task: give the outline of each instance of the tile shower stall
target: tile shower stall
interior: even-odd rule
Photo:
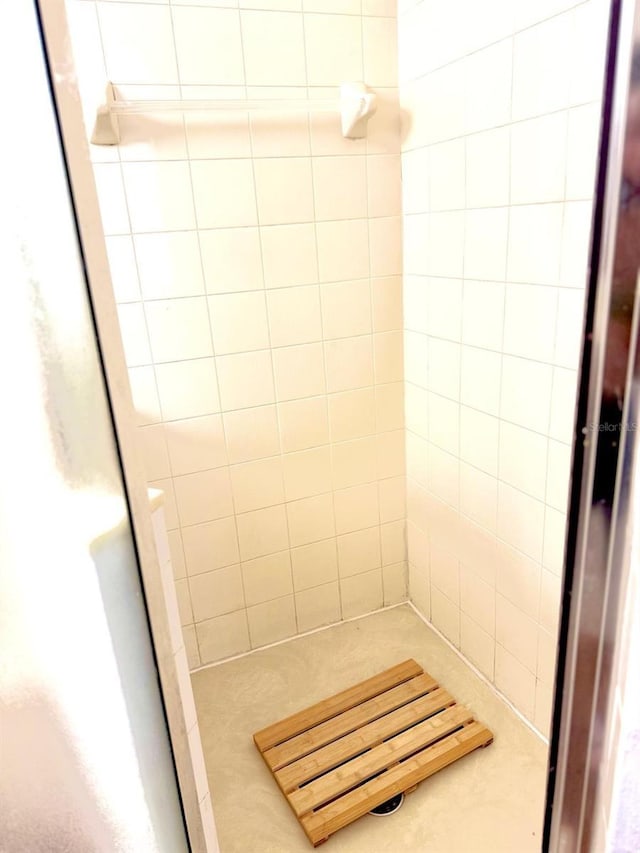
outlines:
[[[407,600],[544,735],[549,727],[575,399],[600,111],[607,5],[603,0],[399,0],[174,0],[156,3],[67,0],[67,11],[87,129],[109,80],[123,99],[330,99],[344,81],[363,80],[379,95],[365,140],[343,139],[338,113],[188,111],[121,116],[119,146],[90,146],[148,484],[162,489],[184,639],[192,669]]]

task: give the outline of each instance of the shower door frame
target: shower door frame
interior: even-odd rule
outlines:
[[[614,321],[612,299],[622,181],[622,165],[626,141],[631,67],[634,45],[640,45],[640,0],[611,0],[609,34],[604,86],[598,171],[591,240],[591,252],[574,439],[572,481],[569,505],[556,680],[543,844],[543,850],[564,853],[595,850],[599,816],[596,806],[607,760],[604,747],[611,720],[609,715],[613,665],[620,645],[620,628],[625,589],[632,568],[629,557],[633,507],[633,479],[638,480],[639,447],[636,431],[619,429],[616,475],[597,492],[594,488],[597,475],[611,466],[611,457],[603,455],[604,441],[598,440],[605,399],[604,377],[614,376],[624,390],[621,426],[631,423],[637,415],[640,366],[637,350],[639,301],[637,278],[632,310],[626,315],[626,363],[615,366],[611,344],[622,339]]]

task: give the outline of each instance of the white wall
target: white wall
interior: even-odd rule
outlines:
[[[400,93],[406,124],[403,141],[404,287],[409,559],[411,596],[420,609],[544,734],[548,729],[554,668],[572,432],[595,163],[607,4],[599,1],[551,0],[514,3],[510,0],[439,2],[402,2],[399,20]]]
[[[172,560],[191,667],[206,663],[406,598],[399,139],[395,3],[383,0],[211,0],[197,3],[123,3],[68,0],[69,20],[88,126],[107,78],[127,97],[334,97],[343,80],[364,79],[381,97],[367,141],[344,141],[337,116],[297,114],[166,114],[121,118],[122,145],[92,150],[124,345],[149,482],[165,491]]]

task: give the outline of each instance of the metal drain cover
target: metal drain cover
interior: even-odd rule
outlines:
[[[377,816],[386,816],[396,813],[404,801],[405,796],[404,793],[400,793],[371,810],[369,814]]]

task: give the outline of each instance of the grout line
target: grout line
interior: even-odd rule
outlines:
[[[546,500],[531,494],[505,480],[482,469],[463,459],[460,459],[450,452],[443,449],[431,442],[427,439],[426,441],[438,448],[441,452],[445,453],[453,459],[461,462],[465,465],[484,475],[499,484],[505,485],[514,491],[544,507],[548,507],[553,510],[563,512],[556,507],[546,502]],[[434,492],[427,486],[425,487],[412,477],[410,477],[419,487],[428,492],[444,504],[460,514],[467,515],[457,506],[452,504],[440,495]],[[541,564],[541,560],[530,555],[527,555],[529,559]],[[484,524],[468,516],[473,521],[488,530],[490,530]],[[494,531],[493,535],[497,535]]]
[[[396,480],[405,475],[393,475],[393,476],[371,480],[310,495],[300,498],[282,501],[274,504],[268,504],[251,510],[247,510],[237,513],[238,516],[245,515],[276,507],[308,500],[313,498],[324,497],[332,493],[349,491],[355,489],[387,482],[392,480]],[[182,524],[175,528],[167,528],[181,530],[197,527],[214,522],[224,520],[233,517],[233,513],[189,524]],[[321,537],[318,539],[292,546],[294,548],[302,547],[320,541],[331,538],[338,535],[342,535],[375,526],[376,525],[365,525],[364,527],[346,531],[329,537]],[[180,479],[181,476],[191,476],[189,475],[180,475],[175,478],[157,478],[149,482],[151,483],[169,479]],[[225,467],[230,466],[221,466],[217,469],[208,469],[204,471],[191,472],[196,474],[205,473],[209,470],[220,470]],[[259,555],[255,558],[268,556],[273,553],[280,553],[277,551]],[[266,457],[261,461],[278,458],[278,456]],[[399,519],[390,519],[391,523]],[[252,461],[247,463],[240,463],[251,465]],[[384,524],[389,523],[385,521],[380,523]],[[244,563],[249,560],[243,560]]]
[[[513,125],[512,123],[507,134],[508,158],[508,207],[504,262],[505,282],[502,294],[502,324],[499,366],[498,405],[498,450],[496,464],[496,494],[495,517],[496,540],[503,541],[498,535],[500,511],[500,485],[501,481],[500,476],[500,451],[503,445],[502,439],[503,425],[508,422],[503,416],[502,408],[503,400],[503,386],[505,355],[505,341],[507,314],[507,286],[511,229],[512,205],[512,151]],[[510,88],[510,116],[512,119],[513,109],[515,47],[515,36],[511,38]],[[496,634],[497,615],[497,588],[494,582],[493,589],[493,638]],[[493,670],[495,675],[497,642],[493,643]]]
[[[287,398],[279,401],[228,409],[205,412],[151,422],[143,426],[152,426],[161,423],[174,423],[217,414],[228,415],[240,412],[247,412],[276,405],[296,404],[304,401],[321,399],[325,397],[349,394],[360,391],[372,391],[376,386],[368,385],[327,394],[311,394],[305,397],[293,398]],[[323,446],[327,443],[342,443],[372,436],[376,433],[366,433],[353,438],[302,447],[296,450],[287,452],[300,452],[314,448]],[[163,362],[157,366],[161,366],[172,364],[185,364],[194,361],[203,361],[210,360],[214,357],[207,357],[179,362]],[[387,387],[402,384],[401,380],[387,383],[380,383],[380,387]],[[402,430],[404,426],[383,431],[379,434],[385,434]],[[131,369],[137,369],[155,366],[151,365],[127,365]],[[249,457],[241,462],[248,462],[268,457]],[[231,461],[229,464],[240,464]]]
[[[188,159],[200,163],[246,162],[252,159],[259,161],[279,161],[310,159],[316,159],[324,161],[339,159],[350,159],[355,160],[366,157],[386,159],[395,159],[402,155],[425,151],[430,148],[471,139],[478,136],[508,129],[522,123],[537,121],[592,105],[591,101],[576,107],[564,108],[541,114],[535,118],[511,122],[443,139],[433,140],[426,144],[403,150],[397,153],[364,153],[360,152],[335,154],[287,154],[255,156],[194,156],[189,158],[182,156],[149,158],[123,157],[122,162],[128,165],[153,165],[184,162]],[[564,193],[556,198],[544,200],[534,199],[530,201],[514,202],[512,206],[525,206],[577,201],[590,201],[592,195],[566,197]],[[318,218],[318,222],[349,221],[362,218],[379,219],[397,218],[404,215],[412,215],[414,211],[407,211],[403,214],[399,213],[347,217],[342,219],[328,219]],[[432,213],[500,208],[505,205],[495,205],[433,208]],[[303,221],[263,223],[263,227],[272,227],[302,224],[307,224]],[[93,160],[92,165],[108,165],[115,161],[105,160]],[[246,227],[255,227],[255,225],[237,225],[233,226],[218,226],[218,229]],[[425,211],[415,211],[415,213],[425,213]],[[126,119],[132,116],[120,116]]]
[[[515,705],[512,701],[507,698],[487,676],[483,673],[438,629],[420,611],[410,599],[406,603],[415,613],[449,648],[467,667],[473,674],[489,688],[495,696],[515,714],[522,723],[546,745],[549,746],[549,740],[535,726]]]
[[[543,518],[541,571],[539,577],[538,601],[537,616],[536,620],[539,628],[541,627],[542,599],[542,581],[545,568],[543,564],[544,560],[545,545],[547,537],[547,521],[549,506],[547,499],[549,483],[549,466],[551,442],[551,427],[553,412],[553,405],[554,389],[557,379],[557,370],[559,366],[556,361],[558,341],[558,334],[560,318],[560,288],[556,291],[555,314],[553,329],[553,352],[554,364],[551,375],[551,384],[546,432],[546,465],[544,489],[545,497],[545,502]],[[565,203],[563,206],[560,231],[562,243],[564,241],[566,221],[567,199],[567,186],[569,154],[569,128],[570,122],[568,114],[565,122],[564,159],[564,179]],[[562,253],[558,260],[558,278],[561,279]],[[536,660],[538,663],[539,638],[539,630],[536,652]],[[568,445],[573,449],[573,441]],[[570,478],[566,488],[570,488]]]
[[[331,425],[329,400],[330,398],[327,365],[327,341],[325,329],[323,287],[320,281],[320,256],[318,238],[318,228],[315,172],[313,151],[311,151],[311,186],[314,217],[313,225],[318,283],[317,290],[320,317],[323,375],[325,392],[322,396],[324,400],[324,411],[327,422],[329,455],[330,461],[332,487],[331,492],[331,508],[333,517],[335,562],[337,573],[336,578],[340,617],[344,615],[338,544],[337,521],[335,494],[336,490],[333,486],[334,456],[334,446],[333,431]],[[306,15],[302,14],[302,20],[305,74],[308,83]],[[306,118],[309,135],[310,148],[312,146],[311,115],[307,114]],[[310,97],[310,90],[307,85],[306,95]]]
[[[258,652],[277,647],[281,645],[296,641],[301,638],[313,635],[344,624],[357,621],[379,613],[388,611],[411,603],[407,600],[372,611],[315,628],[305,632],[285,638],[281,640],[217,661],[211,662],[189,671],[191,676],[198,672],[212,668],[237,660],[241,659]]]
[[[457,491],[456,497],[458,514],[460,514],[462,499],[462,442],[462,344],[460,343],[456,354],[458,375],[456,404],[457,402],[457,463],[456,467]],[[460,300],[460,312],[458,332],[461,343],[463,336],[463,324],[465,276],[465,264],[468,233],[467,232],[467,218],[466,213],[462,225],[462,280]],[[459,635],[461,630],[460,622],[461,604],[461,560],[456,556],[455,560],[458,601],[454,603],[458,613]],[[463,158],[462,163],[464,190],[463,194],[465,203],[468,195],[467,184],[467,139],[462,142],[463,150]],[[433,584],[430,574],[430,586]]]
[[[299,288],[303,289],[316,286],[329,287],[357,282],[366,282],[370,279],[385,280],[401,279],[401,275],[395,274],[384,276],[366,276],[355,279],[350,279],[326,282],[312,282],[296,285],[281,285],[263,288],[248,288],[240,290],[216,291],[199,291],[183,294],[140,297],[135,299],[119,299],[118,305],[134,304],[142,301],[149,302],[204,298],[205,299],[212,299],[250,293],[254,293],[287,291]],[[145,234],[136,233],[135,235],[128,234],[110,235],[107,240],[130,236],[155,236],[176,234],[191,234],[200,233],[208,229],[194,229],[189,231],[169,232],[157,232]],[[327,340],[340,340],[346,337],[358,337],[359,334],[333,337],[327,337]],[[298,346],[308,343],[314,343],[323,338],[318,338],[286,346]],[[403,328],[391,329],[382,330],[376,333],[382,334],[395,331],[402,332]],[[534,285],[530,284],[526,286],[555,287],[558,285]],[[243,350],[241,353],[254,350]]]
[[[266,9],[262,7],[249,5],[245,3],[230,7],[226,5],[218,5],[212,0],[205,8],[228,12],[236,10],[253,12],[277,12],[283,14],[293,14],[320,15],[328,17],[359,17],[376,18],[384,20],[394,20],[396,15],[382,15],[366,14],[359,12],[347,12],[325,11],[321,9],[307,10],[299,9],[295,10],[287,9]],[[181,9],[188,8],[202,10],[203,4],[186,2],[177,3],[173,0],[168,0],[170,6],[176,6]],[[167,9],[167,0],[144,0],[144,6],[159,6]],[[110,3],[129,5],[136,0],[110,0]]]
[[[464,407],[485,415],[501,422],[515,426],[534,434],[546,437],[547,433],[530,427],[501,415],[500,416],[499,409],[497,414],[492,411],[488,411],[469,404],[464,402],[460,402]],[[416,384],[408,380],[405,384],[414,388],[431,396],[454,403],[457,401],[453,398],[447,397],[440,393]],[[405,426],[405,429],[422,438],[426,439],[447,452],[452,453],[447,448],[440,445],[428,436],[424,436],[415,430]],[[553,439],[566,446],[570,446],[572,441],[563,441],[560,439]],[[568,370],[575,374],[577,370],[563,367],[559,367],[556,369]],[[496,355],[500,355],[500,353],[492,353]],[[553,365],[545,365],[553,368]]]
[[[203,285],[205,292],[205,306],[215,381],[215,388],[220,409],[220,413],[215,413],[220,419],[225,450],[225,454],[228,461],[228,447],[223,414],[220,384],[218,376],[216,352],[211,315],[211,304],[206,295],[206,278],[200,236],[200,232],[193,180],[192,163],[186,117],[183,113],[182,118],[183,130],[187,155],[187,166],[189,174],[189,183],[195,223],[195,231],[198,248],[198,254]],[[241,581],[243,600],[243,609],[248,638],[249,634],[245,587],[240,558],[240,541],[231,476],[231,468],[227,462],[227,471],[238,553],[238,559],[237,563]],[[172,36],[176,58],[176,65],[181,97],[183,93],[173,17],[173,6],[169,6],[169,11],[171,19]],[[193,616],[193,607],[191,599],[191,577],[195,577],[188,570],[185,551],[185,570],[192,612]],[[200,644],[195,617],[193,624],[197,649],[200,657]],[[182,530],[186,527],[194,525],[185,525],[181,522],[176,498],[176,510],[178,514],[178,528],[182,537]]]
[[[487,686],[496,697],[513,712],[520,721],[547,746],[549,741],[519,709],[470,661],[422,614],[411,600],[407,600],[396,604],[380,608],[374,611],[327,625],[293,636],[217,661],[212,662],[190,670],[190,678],[199,673],[247,657],[256,653],[284,645],[305,637],[314,635],[347,623],[358,621],[380,613],[408,606],[425,625],[444,642],[476,677]]]
[[[518,202],[510,205],[496,205],[464,208],[438,209],[431,211],[410,211],[403,214],[327,219],[319,219],[314,221],[322,225],[348,225],[370,221],[396,220],[405,218],[447,216],[454,213],[463,214],[469,212],[506,210],[510,207],[515,208],[525,208],[593,204],[593,195],[567,199],[560,197],[551,200]],[[152,235],[156,236],[179,233],[190,233],[196,230],[216,232],[257,229],[257,221],[243,225],[219,226],[199,228],[192,227],[144,230],[138,229],[127,231],[112,231],[105,233],[106,237],[123,236],[132,233],[137,236]],[[142,161],[120,160],[122,166],[156,166],[171,163],[194,163],[251,162],[251,158],[224,158],[164,160],[146,160]],[[287,228],[314,224],[313,220],[301,220],[292,222],[278,222],[263,224],[259,227],[265,229]],[[449,279],[462,277],[459,275],[444,275],[432,272],[416,271],[404,271],[410,275]],[[354,278],[394,278],[402,273],[392,273],[357,276]],[[316,159],[314,155],[303,157],[254,158],[255,160],[270,159],[280,161],[284,159]],[[94,169],[114,165],[116,161],[93,162]],[[412,151],[427,151],[431,148],[446,144],[438,142],[420,149],[412,149]],[[543,282],[524,281],[519,283],[562,286],[557,283],[548,284]],[[480,278],[474,274],[469,280],[495,281],[495,278]],[[394,158],[398,155],[360,155],[364,157],[389,157]],[[335,279],[321,279],[320,283],[332,284],[337,283]],[[353,281],[353,277],[337,281]],[[466,137],[456,137],[453,141],[461,140]],[[305,285],[283,285],[287,287]]]
[[[535,121],[544,118],[555,115],[559,113],[569,112],[589,106],[600,106],[600,99],[591,99],[586,101],[581,101],[529,116],[519,119],[510,119],[502,123],[463,132],[451,137],[437,138],[431,140],[427,143],[413,147],[406,147],[402,149],[402,153],[404,154],[425,149],[435,145],[442,144],[478,135],[489,133],[493,131],[510,128],[517,125]]]
[[[376,156],[369,153],[369,142],[367,137],[367,147],[364,159],[365,177],[365,189],[367,220],[367,230],[366,234],[367,244],[369,309],[370,317],[370,333],[369,349],[373,374],[374,418],[375,450],[374,448],[376,478],[378,479],[379,464],[378,457],[379,453],[378,442],[379,429],[377,399],[377,362],[374,302],[373,295],[373,274],[371,232],[371,200],[370,185],[371,175],[370,171],[371,157]],[[380,511],[379,489],[376,489],[377,527],[377,540],[380,557],[380,581],[383,605],[385,600],[384,577],[382,554],[382,525]],[[362,80],[365,80],[365,40],[364,15],[361,15],[360,24],[361,54],[361,64]]]
[[[130,241],[136,272],[138,290],[140,298],[137,303],[141,306],[144,325],[151,361],[149,365],[135,365],[138,366],[151,367],[153,372],[154,386],[160,412],[161,419],[152,426],[160,427],[162,434],[162,445],[166,455],[169,472],[169,477],[159,478],[170,480],[180,537],[180,545],[185,567],[185,578],[186,576],[186,562],[179,515],[173,480],[172,468],[163,416],[162,407],[152,350],[147,315],[140,274],[140,269],[130,211],[129,200],[125,178],[121,153],[121,147],[117,145],[117,161],[129,226],[129,230],[126,235]],[[107,65],[102,36],[102,31],[99,11],[96,4],[95,13],[105,69]],[[187,581],[187,590],[189,597],[189,608],[193,617],[190,589]],[[129,376],[129,365],[125,360],[125,365]],[[173,579],[174,585],[177,580],[174,575]],[[116,310],[120,307],[116,304]]]
[[[276,390],[270,334],[270,327],[266,296],[263,251],[255,165],[253,154],[253,130],[250,111],[245,114],[249,144],[252,180],[253,186],[253,202],[255,210],[256,226],[260,250],[260,259],[262,278],[262,287],[265,317],[267,332],[269,359],[273,389],[274,402],[267,405],[274,405],[277,418],[277,406],[275,406]],[[243,611],[249,647],[253,645],[246,592],[241,547],[240,531],[238,522],[239,514],[236,507],[236,502],[232,483],[230,482],[234,522],[238,546],[238,554],[240,577],[243,593],[244,606]],[[245,47],[241,13],[239,7],[237,13],[244,83],[244,94],[246,99],[248,94],[247,84]],[[287,544],[289,545],[287,514],[284,504],[283,510],[287,527]],[[284,492],[283,471],[281,466],[280,475],[283,498]],[[223,417],[223,431],[225,439],[225,447],[228,447]],[[278,445],[280,448],[280,430],[278,421]],[[297,627],[297,618],[294,611],[294,619]],[[229,477],[231,481],[231,464],[229,470]],[[266,509],[269,507],[262,507],[258,509]],[[259,555],[256,559],[266,555]]]
[[[105,75],[105,80],[107,80],[109,76],[108,65],[106,57],[106,52],[104,46],[104,41],[102,33],[102,29],[100,13],[97,3],[92,2],[94,16],[100,45],[100,49],[102,58],[103,68]],[[118,159],[120,159],[120,152],[119,150],[120,146],[117,146],[118,150]],[[90,152],[92,143],[89,141],[88,146]],[[69,37],[71,41],[71,33],[69,33]]]
[[[286,498],[285,455],[282,445],[282,437],[283,433],[280,404],[278,398],[275,365],[273,356],[274,348],[272,343],[271,314],[269,310],[268,293],[279,288],[266,288],[266,274],[264,260],[263,237],[263,230],[257,196],[257,185],[255,169],[255,157],[253,141],[253,124],[250,118],[250,147],[252,168],[256,197],[256,208],[260,246],[262,278],[264,294],[264,303],[269,347],[271,371],[274,393],[274,405],[278,437],[278,444],[280,464],[280,482],[282,487],[284,516],[286,529],[289,572],[291,587],[291,598],[293,603],[296,634],[299,634],[299,621],[292,553],[293,549],[289,519],[288,504]],[[313,179],[309,120],[307,114],[306,118],[309,147],[309,155],[298,158],[308,163],[311,180],[311,190],[313,194]],[[305,79],[306,77],[306,47],[303,29],[303,50],[305,65]],[[242,48],[243,67],[246,67],[244,42]],[[315,251],[317,256],[317,238],[316,240]]]
[[[426,492],[444,506],[455,513],[462,518],[466,519],[475,525],[483,529],[498,541],[503,543],[533,563],[557,576],[556,573],[544,566],[541,558],[539,559],[523,551],[519,548],[500,536],[497,532],[475,518],[461,510],[457,507],[450,504],[443,498],[426,487],[410,475],[407,479],[414,483],[420,489]],[[541,500],[504,481],[498,481],[503,482],[511,489],[543,506],[566,517],[566,512],[548,504]],[[495,480],[496,478],[479,469],[475,469]],[[468,463],[464,463],[471,467],[475,467]]]
[[[561,17],[564,15],[571,16],[577,7],[589,5],[590,0],[577,0],[572,5],[565,9],[561,9],[553,14],[518,29],[514,29],[511,33],[484,44],[431,69],[420,75],[406,80],[400,81],[398,85],[403,85],[423,79],[430,74],[444,69],[450,66],[464,61],[507,40],[532,30],[550,21]],[[406,16],[412,9],[408,9],[398,15],[398,25],[401,18]]]
[[[326,342],[331,343],[350,341],[381,335],[401,335],[403,331],[399,329],[376,333],[369,332],[337,338],[318,339],[301,343],[275,347],[271,350],[264,348],[229,352],[163,360],[143,361],[126,364],[130,368],[182,364],[216,358],[229,358],[318,345]],[[441,337],[412,329],[405,329],[404,333],[426,337],[459,348],[462,356],[462,348],[501,356],[522,362],[560,370],[577,371],[577,365],[568,365],[555,360],[541,360],[513,352],[478,345],[450,338]],[[332,395],[385,385],[391,385],[405,380],[398,379],[389,381],[377,382],[367,385],[345,388],[338,391],[326,392]],[[118,303],[118,307],[132,306],[156,302],[173,301],[173,298],[151,300],[143,299]],[[457,401],[456,397],[449,397],[441,392],[408,380],[408,383],[443,398]],[[572,293],[576,288],[560,288],[549,286],[553,292],[563,290]],[[289,402],[301,399],[307,399],[307,397],[284,398],[281,402]],[[176,299],[198,299],[207,297],[176,297]],[[497,284],[517,287],[521,285],[498,282]],[[256,408],[258,406],[243,406],[238,409]],[[323,396],[311,393],[308,397]],[[536,287],[539,285],[522,285],[526,287]],[[233,411],[237,409],[224,409],[224,411]],[[257,290],[250,293],[262,293]],[[459,282],[459,279],[451,279]]]

